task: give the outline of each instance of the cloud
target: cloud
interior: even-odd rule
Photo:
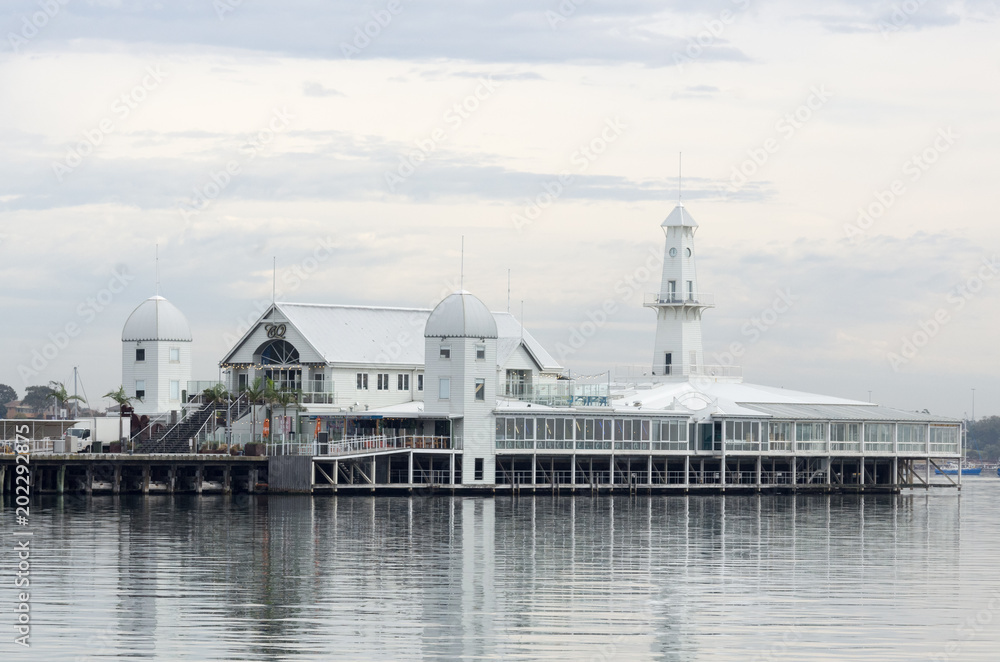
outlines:
[[[332,96],[337,97],[342,97],[347,96],[342,93],[334,89],[325,87],[321,83],[313,81],[305,81],[302,86],[303,92],[306,96],[313,97],[328,97]]]

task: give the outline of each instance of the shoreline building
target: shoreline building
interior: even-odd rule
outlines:
[[[645,296],[644,305],[657,313],[652,365],[646,376],[623,382],[588,383],[567,378],[555,360],[510,313],[493,312],[470,292],[455,292],[432,309],[274,303],[220,362],[232,391],[245,390],[257,377],[272,379],[279,388],[301,391],[298,407],[272,427],[280,443],[269,452],[311,455],[313,459],[304,482],[311,491],[436,486],[488,489],[687,489],[704,488],[889,489],[928,483],[936,460],[960,461],[962,430],[959,420],[894,409],[866,402],[745,383],[738,367],[705,365],[700,319],[715,302],[698,288],[694,220],[680,203],[661,225],[665,236],[663,271],[659,291]],[[246,438],[249,429],[245,415],[232,429]]]
[[[192,336],[188,320],[179,309],[159,294],[147,299],[134,309],[126,321],[122,333],[122,384],[128,396],[136,399],[133,404],[135,414],[151,416],[164,415],[174,411],[181,412],[184,392],[192,378]]]

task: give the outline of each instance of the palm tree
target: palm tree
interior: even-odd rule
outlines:
[[[120,386],[118,390],[106,393],[103,397],[112,399],[119,407],[119,417],[120,421],[119,428],[119,440],[122,437],[121,420],[125,410],[133,400],[142,401],[142,399],[137,397],[133,398],[127,395],[123,386]]]
[[[63,383],[55,381],[50,381],[48,387],[49,395],[54,398],[56,407],[57,410],[62,408],[65,403],[70,400],[85,401],[83,397],[76,395],[69,395]]]

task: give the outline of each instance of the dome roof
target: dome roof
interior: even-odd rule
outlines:
[[[497,338],[498,334],[496,322],[493,315],[482,301],[467,291],[461,291],[450,295],[440,302],[430,314],[425,327],[425,337]]]
[[[180,310],[164,298],[160,296],[153,296],[140,304],[130,315],[123,329],[122,336],[122,341],[154,341],[158,340],[173,341],[192,341],[190,327],[186,318]]]

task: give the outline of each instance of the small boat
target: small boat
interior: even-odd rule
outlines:
[[[950,463],[943,468],[936,468],[935,473],[939,475],[959,475],[958,467]],[[961,470],[961,475],[980,475],[982,471],[982,467],[963,467]],[[998,468],[998,475],[1000,475],[1000,468]]]

